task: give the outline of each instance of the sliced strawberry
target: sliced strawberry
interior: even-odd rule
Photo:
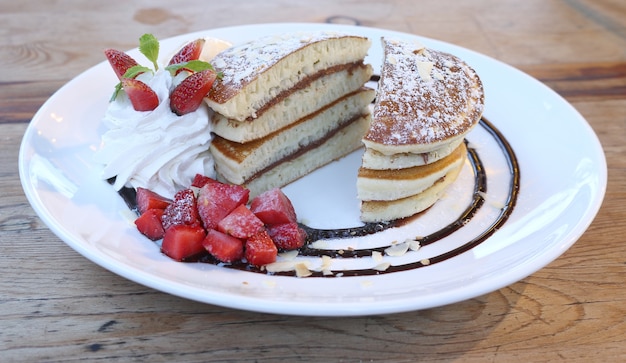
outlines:
[[[125,53],[114,49],[106,49],[104,52],[107,59],[111,65],[119,80],[121,80],[128,69],[134,66],[137,66],[138,64],[134,59]]]
[[[171,226],[178,225],[201,225],[201,222],[199,218],[196,199],[194,192],[190,189],[184,189],[179,191],[175,194],[173,202],[165,208],[162,218],[163,228],[167,231]]]
[[[252,200],[250,208],[253,213],[266,224],[277,224],[295,222],[297,221],[295,210],[291,202],[285,194],[278,188],[276,188],[265,192],[256,197]]]
[[[244,242],[241,240],[218,231],[210,229],[202,243],[205,249],[213,256],[220,261],[227,263],[238,261],[242,259],[244,254]]]
[[[168,65],[177,64],[199,59],[201,53],[205,43],[205,39],[198,39],[188,43],[184,46],[173,56]]]
[[[138,187],[136,190],[136,200],[139,212],[142,214],[148,210],[153,209],[165,209],[168,205],[172,203],[172,200],[164,197],[150,190],[144,188]]]
[[[161,220],[164,210],[162,209],[148,209],[143,213],[135,220],[135,224],[139,232],[150,239],[154,241],[158,240],[163,238],[165,232],[163,228]]]
[[[173,112],[180,116],[194,111],[198,109],[202,103],[204,98],[211,88],[216,78],[216,72],[210,69],[208,69],[193,74],[184,79],[172,92],[170,96],[170,107]]]
[[[167,229],[166,229],[161,248],[162,252],[174,260],[181,261],[205,251],[205,250],[202,244],[206,234],[205,230],[200,225],[175,225]]]
[[[123,78],[121,81],[122,87],[128,96],[134,109],[137,111],[152,111],[158,106],[159,102],[157,94],[146,84],[136,79]]]
[[[275,262],[276,260],[278,251],[276,246],[265,229],[263,229],[247,239],[245,245],[245,257],[249,264],[260,266]]]
[[[218,181],[209,177],[205,176],[201,174],[196,174],[192,182],[191,186],[199,188],[201,188],[205,185],[209,183],[219,183]]]
[[[296,223],[287,223],[271,225],[267,226],[268,233],[278,248],[282,250],[290,250],[297,249],[303,246],[307,236],[305,231]]]
[[[240,205],[218,223],[217,229],[222,232],[237,238],[245,239],[255,234],[260,230],[264,230],[264,223],[257,217],[244,205]]]
[[[240,205],[247,204],[249,197],[249,190],[241,186],[235,185],[231,185],[218,182],[210,182],[203,185],[199,191],[197,204],[200,217],[206,229],[216,229],[219,222],[236,208]]]

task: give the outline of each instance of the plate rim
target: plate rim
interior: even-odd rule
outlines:
[[[56,225],[44,204],[28,182],[30,176],[27,166],[27,158],[28,138],[32,136],[34,124],[44,110],[51,105],[62,92],[71,86],[76,79],[83,77],[99,65],[97,64],[80,73],[65,84],[50,96],[34,115],[25,132],[20,145],[18,160],[19,175],[23,190],[32,208],[51,231],[72,248],[93,262],[127,279],[155,289],[188,299],[233,308],[252,311],[296,315],[342,316],[351,315],[366,315],[401,312],[444,305],[420,306],[411,300],[412,303],[400,302],[384,306],[356,303],[326,303],[325,309],[303,311],[302,304],[282,304],[278,309],[265,306],[254,307],[256,303],[265,299],[237,296],[241,300],[233,302],[229,293],[221,297],[213,291],[208,293],[211,298],[207,299],[206,291],[181,294],[180,289],[171,286],[156,283],[151,276],[146,276],[145,272],[137,270],[133,276],[129,276],[128,271],[109,260],[102,261],[92,250],[64,238],[66,234],[61,225]],[[453,44],[409,33],[370,27],[316,23],[296,23],[287,22],[283,23],[252,24],[209,29],[179,35],[161,40],[161,42],[172,41],[178,38],[192,37],[199,34],[235,31],[248,31],[259,27],[270,28],[292,28],[309,27],[333,30],[365,29],[370,32],[400,35],[404,37],[415,38],[436,44],[444,44],[448,47],[471,53],[478,57],[497,63],[513,72],[517,72],[535,82],[535,86],[543,88],[557,98],[582,121],[581,125],[587,128],[590,143],[596,147],[602,162],[597,166],[600,185],[596,193],[597,197],[578,221],[578,227],[570,233],[570,239],[562,243],[560,249],[554,249],[550,256],[542,255],[541,267],[521,277],[517,275],[501,280],[501,284],[495,288],[485,286],[471,295],[477,296],[496,290],[522,279],[535,272],[557,258],[568,249],[582,236],[594,219],[602,205],[607,188],[607,169],[606,160],[602,146],[596,134],[589,123],[569,102],[545,85],[531,76],[503,62],[472,50]]]

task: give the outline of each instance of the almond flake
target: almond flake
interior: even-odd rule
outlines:
[[[283,252],[279,254],[280,258],[286,260],[293,260],[298,256],[299,252],[298,250],[293,250],[289,251]]]
[[[280,262],[275,262],[265,265],[265,269],[269,272],[271,273],[282,272],[293,271],[295,268],[295,263],[292,261],[278,261]]]
[[[433,62],[427,61],[419,61],[418,60],[417,65],[418,72],[421,78],[428,81],[432,79],[431,75],[430,74],[433,68],[434,64]]]
[[[402,256],[408,251],[409,245],[410,244],[405,243],[401,243],[399,244],[395,244],[385,249],[385,254],[389,256],[397,257]]]
[[[386,262],[379,264],[374,267],[373,269],[379,271],[384,271],[388,269],[391,265],[390,263]]]
[[[421,247],[421,245],[419,241],[412,240],[408,243],[410,251],[418,251]]]
[[[372,259],[376,262],[382,262],[383,258],[383,256],[381,252],[377,251],[373,251],[372,254]]]
[[[297,278],[298,277],[307,277],[312,275],[312,272],[310,271],[305,263],[297,263],[295,266],[295,270]]]

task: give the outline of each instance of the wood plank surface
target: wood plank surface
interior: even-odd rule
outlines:
[[[188,1],[176,3],[169,1],[14,1],[0,0],[0,229],[0,361],[120,361],[206,361],[441,362],[626,362],[626,152],[626,2],[619,0],[576,0],[368,1],[298,0]],[[510,286],[464,302],[421,311],[367,317],[335,318],[286,316],[239,311],[186,300],[136,284],[95,265],[62,242],[39,219],[24,196],[18,173],[18,153],[22,137],[34,113],[58,88],[88,68],[104,60],[102,50],[107,47],[126,49],[135,47],[139,36],[148,32],[162,38],[210,28],[270,22],[337,22],[402,31],[446,41],[478,51],[518,68],[544,82],[571,103],[588,121],[603,145],[608,165],[607,195],[597,218],[575,245],[547,267]]]

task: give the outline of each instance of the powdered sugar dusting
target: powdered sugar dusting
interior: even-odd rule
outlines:
[[[378,87],[377,100],[374,108],[372,125],[365,139],[380,144],[389,146],[436,143],[469,131],[480,119],[484,106],[484,96],[481,82],[473,69],[460,59],[452,55],[423,47],[419,44],[394,40],[382,39],[385,56]]]
[[[212,61],[212,65],[223,74],[223,78],[214,87],[212,91],[213,96],[219,95],[226,99],[252,81],[260,74],[291,53],[317,42],[348,36],[342,33],[329,31],[320,31],[318,32],[303,32],[279,34],[262,37],[252,41],[229,48],[218,54]]]

